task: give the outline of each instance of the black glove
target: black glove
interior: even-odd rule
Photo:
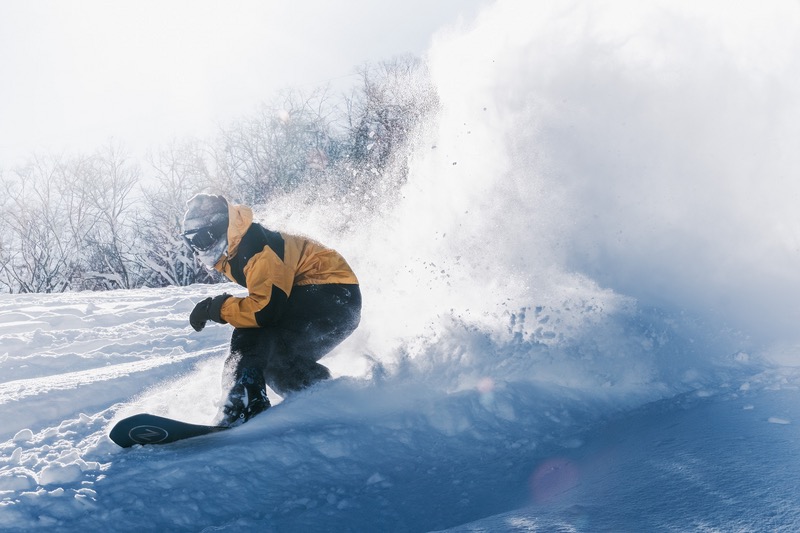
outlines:
[[[191,326],[198,332],[204,328],[208,320],[212,320],[219,323],[226,324],[225,320],[221,318],[221,308],[224,301],[231,296],[226,293],[213,298],[209,297],[197,304],[196,305],[190,315],[189,321]]]
[[[212,302],[212,298],[210,297],[196,304],[189,317],[190,324],[194,330],[198,332],[203,329],[210,318],[209,311],[209,307]]]

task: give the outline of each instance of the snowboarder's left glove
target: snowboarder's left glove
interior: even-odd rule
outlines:
[[[227,323],[221,316],[221,308],[224,301],[231,296],[226,293],[213,298],[209,297],[197,304],[196,305],[190,315],[190,325],[198,332],[204,328],[208,320],[212,320],[219,323]]]

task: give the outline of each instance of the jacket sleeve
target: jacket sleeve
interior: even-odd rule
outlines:
[[[269,326],[277,321],[283,314],[294,280],[294,271],[281,260],[270,247],[265,247],[263,251],[253,256],[248,262],[244,269],[246,284],[249,293],[247,297],[231,297],[224,301],[220,314],[221,318],[235,327],[240,328],[252,328]]]

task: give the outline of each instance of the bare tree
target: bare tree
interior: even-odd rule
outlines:
[[[272,194],[292,191],[309,180],[314,174],[327,166],[330,129],[326,90],[319,90],[308,96],[295,92],[288,92],[270,106],[264,106],[255,117],[239,122],[222,132],[217,155],[218,172],[232,184],[235,196],[248,203],[254,204],[261,203]]]
[[[128,222],[128,215],[135,203],[131,193],[139,182],[141,173],[138,165],[131,162],[124,148],[118,144],[113,142],[96,152],[88,169],[87,179],[82,182],[84,193],[90,207],[96,213],[96,220],[89,236],[90,252],[87,279],[93,281],[95,289],[130,288],[138,286],[137,272],[131,272],[133,250],[136,245],[136,232],[132,231]]]
[[[144,208],[136,217],[136,225],[143,245],[137,250],[136,258],[145,276],[144,281],[151,286],[178,285],[182,286],[194,283],[214,281],[218,279],[199,263],[180,235],[186,201],[196,192],[214,187],[203,147],[198,141],[192,140],[181,143],[175,142],[150,157],[150,166],[155,174],[148,186],[142,190]]]
[[[75,257],[73,244],[64,228],[66,224],[66,207],[56,187],[59,174],[64,173],[61,158],[35,156],[22,168],[15,171],[15,179],[4,180],[3,186],[6,196],[6,207],[3,211],[3,225],[7,232],[3,241],[2,282],[11,292],[61,292],[70,287],[69,268]]]
[[[119,144],[113,142],[89,156],[67,158],[35,156],[9,176],[0,175],[2,195],[0,218],[0,286],[12,292],[50,292],[71,289],[104,289],[187,284],[219,279],[199,265],[179,236],[186,199],[200,191],[220,193],[233,200],[258,205],[277,195],[302,193],[305,202],[319,202],[342,214],[334,223],[344,228],[350,226],[349,214],[369,209],[377,213],[398,194],[408,172],[408,158],[419,129],[438,107],[438,100],[423,62],[405,57],[361,68],[361,85],[343,100],[335,102],[323,88],[306,95],[295,91],[285,92],[252,116],[222,129],[212,148],[196,140],[172,144],[149,158],[153,175],[142,188],[142,171]]]
[[[86,273],[92,252],[92,236],[98,223],[99,215],[89,196],[94,178],[93,162],[90,157],[79,156],[63,162],[54,184],[64,206],[64,214],[65,226],[61,229],[66,233],[68,241],[74,252],[74,256],[70,263],[70,271],[68,275],[71,288],[78,290],[93,288],[93,282],[86,279]]]

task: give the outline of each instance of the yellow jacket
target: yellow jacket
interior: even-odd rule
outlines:
[[[252,210],[248,207],[229,203],[228,251],[214,267],[231,280],[247,288],[249,293],[247,297],[230,297],[225,300],[220,310],[220,317],[235,327],[243,328],[264,327],[275,323],[281,317],[293,287],[318,284],[358,284],[358,280],[350,267],[340,254],[308,238],[271,231],[254,222]]]

